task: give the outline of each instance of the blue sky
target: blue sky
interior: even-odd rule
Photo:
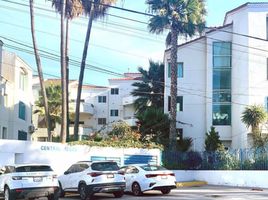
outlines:
[[[87,64],[121,74],[125,72],[137,72],[138,67],[148,68],[148,63],[149,59],[156,61],[162,61],[165,48],[165,35],[156,35],[148,33],[146,24],[131,21],[109,15],[109,16],[101,20],[94,22],[88,53]],[[1,37],[14,40],[22,43],[26,45],[32,45],[30,27],[28,0],[0,0],[0,39],[6,44],[26,49],[26,47],[13,43]],[[59,56],[60,38],[60,15],[54,12],[50,1],[40,0],[35,0],[37,8],[45,8],[45,10],[35,8],[36,18],[37,42],[40,49]],[[207,26],[221,26],[226,12],[247,2],[243,0],[207,0],[206,4],[208,13],[206,18]],[[74,19],[71,23],[70,36],[70,58],[80,63],[87,24],[87,20],[84,16],[78,19]],[[107,78],[118,78],[118,76],[113,76],[102,72],[98,72],[88,69],[85,71],[84,84],[104,85],[108,85]],[[42,58],[43,71],[47,74],[46,77],[51,78],[60,77],[60,63],[49,59]],[[147,12],[147,6],[144,0],[125,0],[123,5],[119,0],[117,5],[125,8],[143,12]],[[148,22],[149,18],[144,16],[114,9],[110,9],[109,13],[117,16],[134,19],[143,22]],[[35,59],[33,55],[4,46],[4,49],[15,52],[24,60],[36,71]],[[79,64],[76,66],[70,66],[70,79],[78,79],[79,75]],[[253,0],[250,2],[260,2],[257,0]],[[15,4],[11,2],[20,3],[20,5]]]

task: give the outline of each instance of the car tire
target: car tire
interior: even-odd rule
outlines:
[[[10,191],[9,187],[6,186],[4,190],[4,200],[15,200],[15,196],[14,198],[13,196],[10,192]]]
[[[116,191],[118,192],[113,192],[113,193],[115,197],[116,198],[120,198],[124,195],[124,191]]]
[[[81,200],[88,200],[92,199],[93,195],[93,193],[89,193],[89,191],[87,191],[86,186],[86,184],[85,183],[81,183],[79,186],[79,193]]]
[[[142,195],[142,192],[140,186],[137,182],[134,182],[132,185],[132,192],[134,196],[138,196]]]
[[[65,193],[60,182],[59,183],[59,197],[64,197],[65,195]]]
[[[165,188],[163,189],[161,189],[162,194],[169,194],[171,190],[172,189]]]

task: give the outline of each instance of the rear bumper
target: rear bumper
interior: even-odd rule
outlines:
[[[170,189],[174,189],[177,187],[174,185],[170,186],[157,186],[152,188],[152,190],[158,190],[169,189],[172,190]]]
[[[87,185],[87,189],[91,194],[91,192],[94,193],[110,193],[120,191],[124,191],[125,187],[125,182],[118,182],[116,183],[111,183],[99,184]]]
[[[57,195],[58,190],[59,192],[59,187],[46,187],[42,188],[19,188],[10,190],[10,195],[15,198],[24,198],[28,199],[29,198],[46,197],[53,194]]]

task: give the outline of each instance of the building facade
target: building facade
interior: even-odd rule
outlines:
[[[193,149],[200,150],[204,149],[205,133],[209,131],[211,126],[214,126],[219,133],[220,138],[225,146],[231,148],[245,148],[250,147],[251,136],[248,129],[241,121],[241,115],[246,106],[255,104],[267,107],[268,84],[268,3],[247,3],[226,13],[224,23],[222,27],[208,29],[203,36],[186,43],[178,45],[178,78],[177,119],[179,122],[177,124],[178,132],[182,133],[184,137],[191,137],[193,140]],[[169,63],[170,57],[170,49],[167,49],[164,56],[165,68],[165,78],[166,82],[165,93],[165,112],[168,113],[169,109],[170,83]]]
[[[32,70],[27,63],[26,63],[15,54],[2,50],[3,43],[0,41],[0,95],[0,139],[31,140],[31,134],[34,130],[34,127],[32,125],[32,107],[33,103],[32,92]]]

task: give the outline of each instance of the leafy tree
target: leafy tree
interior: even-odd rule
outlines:
[[[142,139],[145,139],[167,146],[168,142],[169,127],[169,123],[170,123],[168,115],[163,113],[163,109],[161,109],[153,107],[148,107],[144,112],[137,115],[138,122],[140,127],[139,126],[139,130],[141,133]]]
[[[134,96],[138,97],[135,101],[135,107],[138,113],[144,112],[148,106],[151,106],[159,108],[163,108],[164,104],[164,65],[163,63],[153,62],[151,59],[149,62],[149,69],[148,71],[143,69],[144,68],[139,67],[138,70],[142,75],[141,80],[141,82],[136,82],[131,85],[137,87],[130,93]]]
[[[176,119],[177,79],[177,53],[178,35],[183,35],[187,37],[191,37],[195,35],[196,32],[200,32],[205,28],[204,16],[206,12],[205,7],[204,0],[176,0],[178,1],[170,0],[146,0],[146,2],[149,6],[151,13],[156,14],[150,19],[149,26],[150,32],[158,34],[163,33],[165,29],[170,29],[167,39],[167,44],[171,44],[171,54],[170,58],[171,74],[171,87],[170,91],[171,101],[171,110],[170,114],[171,120],[170,127],[169,144],[171,150],[176,150],[176,139],[177,135],[176,130]]]
[[[50,109],[51,129],[54,130],[56,126],[57,123],[61,124],[61,86],[57,85],[56,86],[52,85],[46,88],[46,90],[48,101],[48,105]],[[38,113],[41,117],[45,115],[44,103],[44,99],[40,91],[39,94],[39,98],[35,103],[35,104],[37,108],[34,112],[35,114]]]
[[[43,73],[40,56],[39,53],[36,40],[35,29],[35,28],[34,7],[34,0],[29,0],[30,7],[31,31],[33,44],[34,52],[37,68],[39,79],[41,89],[40,94],[43,97],[44,111],[45,120],[47,127],[48,141],[52,141],[51,128],[51,123],[49,115],[49,109],[46,91],[44,82]]]
[[[246,107],[242,114],[241,119],[244,124],[245,124],[247,128],[251,127],[253,142],[253,147],[257,148],[261,148],[265,147],[268,141],[268,137],[266,136],[262,136],[261,133],[260,125],[266,121],[267,119],[267,114],[265,110],[262,106],[255,105],[251,105],[251,106]]]
[[[81,63],[79,79],[77,92],[75,117],[74,130],[74,134],[76,139],[78,139],[79,119],[81,96],[85,68],[88,48],[91,32],[92,24],[94,19],[97,19],[105,16],[110,5],[116,2],[118,0],[91,0],[93,1],[85,0],[81,0],[83,5],[84,11],[88,17],[88,23],[86,36],[84,46],[82,58]]]
[[[205,150],[210,152],[211,151],[215,151],[222,147],[222,142],[220,141],[220,137],[218,133],[217,131],[216,133],[215,127],[211,126],[210,132],[206,133],[205,146]]]

